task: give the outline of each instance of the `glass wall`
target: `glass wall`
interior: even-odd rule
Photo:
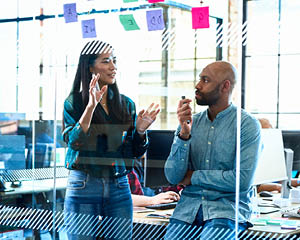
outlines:
[[[1,8],[1,35],[1,76],[0,81],[1,143],[8,152],[1,156],[1,180],[2,184],[1,203],[1,231],[3,237],[10,236],[15,239],[47,237],[65,239],[66,235],[63,223],[63,207],[67,182],[68,170],[64,167],[67,147],[62,138],[62,129],[63,103],[70,92],[75,75],[81,49],[89,39],[83,38],[80,24],[82,20],[95,19],[97,38],[109,42],[114,46],[118,63],[118,83],[120,91],[131,98],[136,104],[137,111],[147,108],[151,102],[160,103],[161,112],[151,129],[173,129],[177,128],[176,105],[182,95],[193,98],[195,84],[198,80],[199,73],[204,65],[216,59],[216,18],[222,19],[228,12],[218,9],[217,15],[210,18],[210,29],[192,30],[190,6],[179,2],[175,4],[149,4],[145,1],[136,3],[88,1],[76,1],[76,5],[79,21],[66,24],[63,15],[63,3],[48,1],[24,1],[15,0],[9,2],[6,7]],[[152,9],[161,9],[164,13],[165,29],[157,31],[148,31],[145,16],[146,11]],[[133,14],[140,30],[136,31],[125,31],[118,18],[121,13]],[[225,1],[221,6],[226,6]],[[76,215],[73,220],[78,219]]]
[[[114,234],[123,240],[128,226],[132,228],[133,239],[163,238],[170,213],[165,214],[149,224],[144,223],[150,210],[134,206],[133,223],[118,212],[111,218],[86,204],[79,196],[72,196],[77,189],[88,189],[87,195],[101,190],[104,195],[113,193],[111,186],[117,188],[114,200],[102,200],[101,205],[131,207],[130,191],[123,199],[121,190],[128,190],[128,165],[136,169],[136,176],[141,184],[133,185],[131,191],[139,189],[149,198],[169,190],[181,193],[182,187],[165,182],[164,165],[154,163],[157,173],[149,173],[149,152],[154,151],[155,159],[170,153],[162,151],[171,146],[178,124],[177,111],[178,103],[182,96],[193,100],[190,104],[193,115],[207,108],[195,102],[195,87],[199,80],[199,75],[206,65],[217,60],[231,61],[237,69],[239,81],[240,64],[238,30],[233,28],[239,24],[239,1],[203,1],[202,5],[192,0],[182,1],[163,1],[153,4],[143,0],[120,0],[108,1],[86,0],[61,2],[57,1],[12,0],[0,9],[1,76],[0,83],[0,239],[68,239],[68,234],[81,235],[84,239],[89,237],[104,238]],[[297,13],[298,1],[247,1],[248,15],[246,70],[246,102],[245,109],[258,117],[267,117],[274,127],[298,129],[298,104],[290,96],[296,95],[297,84],[293,77],[297,75]],[[158,139],[158,144],[151,145],[150,150],[134,157],[137,161],[129,163],[125,145],[140,134],[127,128],[118,135],[107,130],[106,136],[96,136],[84,133],[84,121],[72,111],[79,110],[82,99],[66,110],[65,99],[74,95],[71,91],[80,59],[82,49],[87,42],[96,39],[108,42],[114,47],[116,75],[119,91],[130,98],[126,103],[132,107],[131,100],[135,103],[136,113],[154,103],[159,103],[160,111],[149,130],[149,139]],[[278,181],[286,178],[286,167],[281,165],[279,178],[259,179],[243,174],[254,171],[254,166],[249,170],[244,161],[249,155],[243,153],[238,143],[240,126],[238,121],[232,128],[232,135],[225,126],[222,131],[228,138],[212,138],[203,144],[207,150],[200,168],[213,170],[212,179],[219,177],[215,182],[206,181],[195,188],[202,194],[197,200],[207,201],[211,207],[219,197],[214,192],[222,194],[227,191],[231,198],[227,202],[233,214],[238,208],[250,218],[252,206],[256,206],[252,184],[259,185],[271,180]],[[191,7],[209,6],[209,28],[192,29]],[[165,26],[157,31],[148,31],[146,13],[150,10],[161,10]],[[77,21],[66,23],[63,13],[64,5],[76,3]],[[124,124],[123,119],[114,112],[113,119],[94,119],[90,121],[103,130],[106,121],[111,121],[117,130],[116,119]],[[88,28],[96,33],[96,37],[83,37],[84,28],[83,21],[95,19],[95,27]],[[211,161],[210,146],[217,144],[216,149],[222,149],[218,156],[223,160],[217,164]],[[135,20],[138,29],[129,31],[121,24],[120,15],[127,15],[131,26]],[[71,206],[78,198],[85,205],[79,214],[76,208],[66,210],[66,206]],[[104,165],[84,163],[103,157],[110,168],[106,173]],[[238,80],[233,99],[234,105],[239,105],[241,94]],[[85,145],[75,141],[77,136],[83,136],[96,141]],[[250,229],[240,235],[256,236],[265,230]],[[121,152],[122,162],[110,160]],[[230,148],[232,162],[224,159]],[[236,224],[237,215],[230,219]],[[213,135],[214,125],[208,131]],[[115,139],[122,144],[114,146]],[[190,236],[198,232],[189,231]],[[106,101],[102,106],[104,114]],[[212,235],[220,236],[221,231]],[[98,174],[105,176],[99,180]],[[143,150],[144,143],[138,146]],[[250,194],[254,202],[250,203]],[[143,215],[136,215],[141,210]],[[67,197],[66,189],[70,190]],[[188,165],[193,169],[198,167]]]
[[[297,93],[295,92],[298,87],[297,75],[298,71],[296,64],[299,59],[299,47],[298,41],[300,34],[297,24],[299,21],[299,16],[298,12],[300,1],[247,1],[248,17],[248,38],[246,50],[246,75],[245,79],[246,83],[246,89],[245,93],[246,101],[245,108],[259,117],[264,117],[269,119],[274,127],[285,129],[299,129],[299,106],[297,103]],[[267,28],[268,34],[265,34]]]

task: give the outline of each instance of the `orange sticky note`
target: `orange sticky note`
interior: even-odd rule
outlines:
[[[209,7],[195,7],[197,8],[192,8],[192,28],[194,29],[205,28],[209,28]]]

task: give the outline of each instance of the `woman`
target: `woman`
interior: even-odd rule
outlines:
[[[93,41],[87,43],[81,53],[75,78],[71,92],[64,104],[64,139],[68,145],[68,149],[65,166],[70,170],[65,202],[65,220],[69,239],[87,239],[87,235],[92,239],[97,236],[112,239],[122,239],[131,237],[132,214],[132,202],[128,180],[126,176],[133,168],[133,159],[141,157],[145,153],[147,146],[147,141],[145,132],[155,119],[159,112],[158,105],[151,104],[147,110],[141,110],[137,116],[134,102],[129,98],[119,93],[115,78],[117,69],[115,56],[112,48],[109,44],[99,41]]]

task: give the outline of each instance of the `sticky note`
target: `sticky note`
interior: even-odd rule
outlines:
[[[281,220],[273,219],[272,220],[268,220],[267,223],[267,224],[272,225],[281,225],[282,221]]]
[[[124,3],[137,2],[139,1],[137,0],[123,0]]]
[[[64,9],[64,13],[65,23],[76,22],[79,20],[77,18],[76,3],[72,3],[70,4],[65,4],[63,5]]]
[[[95,19],[91,19],[87,20],[82,20],[81,24],[82,26],[82,32],[83,38],[96,38],[96,32],[95,23]]]
[[[281,225],[281,229],[292,230],[296,230],[297,228],[297,226],[289,225]]]
[[[139,30],[140,29],[135,20],[133,16],[133,14],[128,14],[126,15],[119,15],[119,18],[121,23],[126,31],[137,30]]]
[[[160,2],[164,2],[164,0],[148,0],[149,3],[155,3]]]
[[[165,27],[163,16],[163,10],[161,9],[157,9],[159,10],[155,10],[147,11],[146,14],[148,30],[149,31],[163,30]]]
[[[197,8],[192,8],[192,28],[194,29],[205,28],[209,28],[209,7],[195,7]]]
[[[266,226],[267,224],[267,222],[265,221],[254,221],[256,222],[251,222],[253,225],[258,226]]]

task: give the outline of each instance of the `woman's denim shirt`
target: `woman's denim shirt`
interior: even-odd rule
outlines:
[[[79,93],[73,93],[64,101],[64,122],[65,128],[63,132],[63,137],[68,146],[68,149],[65,161],[65,168],[72,169],[81,170],[97,177],[118,177],[123,176],[132,170],[133,163],[134,159],[142,156],[145,152],[148,146],[147,135],[145,139],[140,137],[135,128],[136,118],[136,111],[134,102],[128,97],[121,95],[126,104],[127,109],[131,114],[131,118],[135,120],[132,128],[128,129],[128,125],[121,124],[112,116],[106,114],[100,104],[97,106],[108,122],[104,124],[92,124],[86,134],[78,122],[84,111],[81,94]],[[112,94],[108,94],[108,97],[112,97]]]

